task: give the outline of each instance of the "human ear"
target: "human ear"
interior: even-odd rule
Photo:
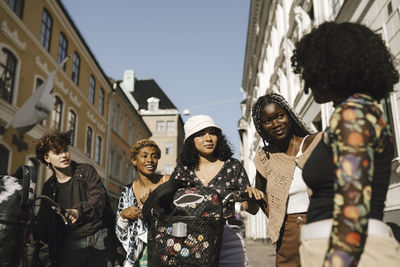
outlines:
[[[48,163],[50,163],[49,157],[47,153],[44,157],[44,160]]]
[[[131,161],[134,166],[136,167],[137,165],[137,160],[136,159],[132,159]]]

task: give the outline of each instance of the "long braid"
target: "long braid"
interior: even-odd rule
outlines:
[[[262,139],[264,145],[263,149],[266,153],[269,158],[269,147],[273,140],[270,136],[268,136],[263,132],[262,128],[261,115],[261,111],[267,104],[274,103],[278,104],[283,110],[285,110],[293,124],[292,127],[292,133],[298,136],[303,137],[311,133],[311,131],[293,110],[290,106],[288,102],[280,95],[275,93],[269,93],[265,95],[260,97],[259,97],[255,103],[252,108],[252,116],[256,131]]]

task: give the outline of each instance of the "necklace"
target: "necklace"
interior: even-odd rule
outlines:
[[[206,178],[204,176],[202,179],[203,184],[206,180]]]

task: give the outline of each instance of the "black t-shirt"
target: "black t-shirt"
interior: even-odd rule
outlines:
[[[69,209],[73,208],[76,203],[88,201],[87,193],[79,187],[79,182],[73,177],[65,183],[56,182],[57,186],[57,200],[61,207],[65,209]],[[75,224],[68,224],[66,228],[67,233],[65,236],[66,239],[74,239],[84,237],[92,234],[102,227],[103,222],[101,217],[98,220],[87,222],[80,220]]]
[[[303,168],[303,178],[308,187],[313,190],[313,194],[311,198],[307,216],[307,222],[309,223],[333,217],[334,182],[337,178],[334,172],[335,168],[333,162],[333,154],[330,148],[324,142],[322,138],[314,150]],[[391,163],[390,163],[393,156],[393,148],[392,144],[388,142],[385,147],[382,153],[374,153],[374,169],[372,187],[371,207],[370,218],[382,220],[383,214],[384,204],[389,183]]]

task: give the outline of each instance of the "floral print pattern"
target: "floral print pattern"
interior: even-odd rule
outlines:
[[[231,158],[225,161],[223,166],[217,175],[209,182],[207,186],[216,190],[220,195],[223,198],[229,193],[235,190],[245,191],[250,185],[247,174],[241,163],[237,159]],[[171,175],[171,179],[178,179],[186,181],[193,183],[197,186],[204,186],[200,180],[196,175],[193,169],[191,169],[186,166],[181,166],[179,164]],[[234,203],[228,202],[223,208],[223,217],[229,217],[234,215]]]
[[[332,148],[336,177],[334,185],[334,195],[333,224],[331,235],[329,241],[329,247],[325,259],[324,266],[357,266],[360,257],[366,240],[372,190],[371,185],[373,179],[374,165],[374,153],[382,153],[387,142],[393,142],[390,128],[376,101],[368,95],[362,94],[355,94],[336,107],[330,121],[330,126],[324,133],[324,142]]]

